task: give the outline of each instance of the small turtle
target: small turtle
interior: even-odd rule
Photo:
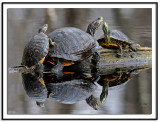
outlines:
[[[52,58],[53,61],[50,62],[56,62],[52,64],[56,65],[52,68],[52,71],[53,73],[58,75],[63,70],[64,66],[69,66],[73,64],[74,64],[75,61],[81,61],[86,59],[93,55],[93,60],[92,60],[94,64],[97,64],[100,58],[100,54],[97,50],[97,49],[99,46],[98,42],[93,39],[94,34],[97,29],[101,24],[103,22],[103,18],[102,17],[97,19],[91,23],[89,25],[86,32],[83,31],[77,28],[71,27],[66,27],[58,29],[52,32],[47,36],[52,39],[52,41],[56,43],[56,46],[52,47],[49,49],[48,58]]]
[[[22,73],[22,83],[26,93],[32,100],[36,101],[36,104],[40,107],[45,107],[44,104],[45,100],[46,102],[47,97],[47,93],[48,93],[45,85],[44,82],[43,78],[40,78],[36,76],[29,73],[28,74],[24,73]]]
[[[49,45],[55,45],[55,43],[50,40],[47,35],[44,34],[46,31],[48,27],[48,25],[46,24],[41,27],[40,28],[37,35],[33,36],[29,43],[26,45],[23,53],[22,61],[21,65],[24,66],[25,66],[29,69],[34,69],[34,70],[39,72],[39,71],[43,70],[43,65],[42,63],[44,62],[45,58],[48,53],[49,49]]]
[[[64,77],[60,79],[57,79],[54,74],[49,74],[48,76],[44,75],[44,78],[47,90],[48,90],[48,94],[49,98],[50,98],[60,103],[67,104],[73,104],[83,100],[86,100],[86,103],[90,106],[96,110],[99,108],[99,103],[95,97],[91,94],[97,89],[97,85],[93,82],[91,81],[90,76],[86,76],[74,75],[73,73],[69,72],[65,74],[67,75],[62,76]]]
[[[106,22],[105,21],[102,27],[103,33],[104,31],[104,36],[102,38],[98,39],[98,41],[102,47],[112,47],[117,48],[119,49],[117,55],[119,57],[123,56],[122,55],[122,48],[126,48],[127,46],[134,51],[138,50],[137,49],[137,46],[130,40],[129,40],[127,36],[121,32],[117,30],[110,30],[110,28]]]
[[[118,88],[124,86],[127,82],[128,84],[128,82],[136,73],[135,71],[137,70],[131,70],[123,71],[119,70],[121,71],[115,71],[114,73],[107,75],[101,75],[101,77],[99,81],[98,80],[98,84],[102,86],[103,88],[102,87],[102,92],[100,96],[100,100],[102,104],[103,103],[105,102],[107,97],[108,97],[108,89],[114,88]]]

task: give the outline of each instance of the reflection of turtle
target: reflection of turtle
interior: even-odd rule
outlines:
[[[104,36],[98,40],[98,41],[102,47],[108,47],[108,46],[117,48],[119,49],[117,55],[118,57],[122,56],[122,48],[124,48],[128,46],[128,47],[134,51],[138,50],[137,49],[137,48],[131,40],[129,40],[127,36],[121,32],[117,30],[114,30],[110,31],[110,28],[106,22],[103,24],[103,28],[102,29],[104,33]]]
[[[57,78],[51,75],[45,76],[44,77],[44,81],[45,79],[46,86],[48,90],[48,94],[49,98],[50,98],[58,102],[65,104],[71,104],[75,103],[79,101],[86,100],[87,104],[88,104],[93,108],[96,110],[99,108],[99,104],[95,97],[91,94],[96,90],[97,86],[94,83],[90,81],[90,78],[78,76],[75,79],[75,76],[73,74],[69,76],[69,74],[65,76],[67,77],[63,77],[63,79],[55,79]]]
[[[99,83],[102,87],[103,86],[102,92],[100,96],[100,100],[102,104],[103,103],[105,102],[108,95],[108,88],[117,87],[121,87],[127,83],[127,81],[129,81],[134,74],[135,76],[135,71],[133,70],[129,71],[117,71],[112,74],[106,75],[101,75],[101,79],[98,81],[98,85]]]
[[[52,72],[57,75],[62,71],[64,66],[68,66],[75,63],[73,62],[76,61],[80,61],[85,59],[93,55],[93,63],[94,61],[96,65],[98,61],[100,57],[100,56],[99,52],[97,50],[98,44],[93,38],[95,32],[98,27],[99,27],[103,20],[102,16],[101,18],[99,18],[94,21],[88,26],[87,33],[77,28],[71,27],[67,27],[58,29],[52,32],[47,36],[52,39],[52,41],[56,43],[56,46],[50,48],[48,55],[48,58],[50,58],[53,60],[48,62],[55,64],[53,65],[56,65],[52,68]]]
[[[26,74],[22,73],[22,77],[23,81],[22,79],[23,86],[25,90],[27,95],[33,100],[36,101],[37,105],[41,107],[44,107],[44,101],[46,100],[47,96],[47,90],[45,86],[43,78],[39,78],[34,75],[30,74],[31,73]]]
[[[40,28],[38,32],[40,32],[37,35],[33,36],[29,43],[26,46],[23,53],[22,62],[21,64],[28,67],[33,67],[30,69],[33,69],[40,68],[36,70],[38,70],[42,68],[43,68],[42,62],[43,63],[46,56],[49,50],[49,44],[52,45],[56,44],[50,40],[47,35],[44,34],[46,31],[48,27],[48,25],[46,24],[44,25]]]

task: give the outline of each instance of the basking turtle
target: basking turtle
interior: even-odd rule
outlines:
[[[54,45],[55,43],[50,40],[47,35],[44,34],[46,31],[48,27],[48,25],[46,24],[41,27],[40,28],[37,35],[33,36],[29,43],[26,45],[23,53],[22,61],[21,65],[25,66],[29,69],[37,70],[38,72],[43,69],[43,64],[41,63],[43,63],[45,58],[48,53],[49,49],[49,45]]]
[[[98,84],[100,84],[103,88],[102,87],[102,92],[100,96],[100,100],[102,104],[103,103],[105,102],[108,95],[108,89],[114,88],[118,88],[124,86],[127,82],[128,84],[128,82],[136,73],[135,71],[137,70],[131,70],[123,71],[119,70],[121,71],[115,71],[114,73],[107,75],[101,75],[101,77],[99,81],[98,80]]]
[[[49,98],[50,98],[60,103],[67,104],[73,104],[80,101],[85,100],[86,100],[87,104],[96,110],[99,108],[99,104],[97,100],[92,94],[96,89],[97,87],[88,77],[84,76],[76,75],[76,76],[72,73],[70,72],[71,74],[67,74],[62,77],[64,78],[58,79],[54,76],[56,75],[49,74],[48,76],[44,75],[44,78],[47,90],[48,90],[48,94]]]
[[[102,47],[112,47],[117,48],[119,49],[117,55],[119,57],[123,56],[122,55],[122,48],[126,48],[127,46],[134,51],[138,50],[137,49],[136,45],[130,40],[129,40],[127,36],[121,32],[117,30],[110,30],[110,28],[106,22],[105,21],[102,27],[103,33],[104,31],[104,36],[102,38],[98,39],[98,41]]]
[[[40,107],[45,107],[44,104],[44,103],[47,98],[47,90],[45,85],[44,82],[43,78],[36,77],[36,76],[29,73],[27,74],[22,73],[22,83],[27,95],[33,100],[37,102],[35,103]]]
[[[64,66],[68,66],[74,64],[75,61],[81,61],[93,55],[93,60],[92,60],[94,64],[97,64],[100,58],[100,54],[97,50],[98,46],[99,48],[98,42],[93,39],[95,32],[100,25],[103,21],[103,19],[102,17],[97,19],[91,23],[89,25],[86,32],[83,31],[77,28],[71,27],[66,27],[58,29],[50,33],[48,36],[52,41],[56,43],[56,46],[52,47],[49,49],[48,58],[51,57],[53,61],[50,62],[56,62],[52,64],[56,64],[52,69],[52,71],[53,73],[58,75],[61,71],[62,72]]]

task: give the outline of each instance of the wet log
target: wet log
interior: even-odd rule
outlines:
[[[152,48],[146,47],[141,47],[139,46],[137,51],[135,52],[128,49],[127,48],[123,50],[123,54],[119,59],[117,56],[117,49],[99,49],[100,55],[101,53],[101,58],[99,64],[99,70],[100,74],[108,73],[106,72],[111,72],[111,70],[115,70],[116,68],[125,69],[136,69],[134,68],[142,69],[151,68],[152,66]]]
[[[119,59],[117,56],[117,49],[108,49],[104,48],[97,50],[100,52],[101,56],[98,67],[98,71],[101,75],[104,74],[110,74],[114,72],[117,68],[121,70],[127,70],[142,69],[151,68],[152,66],[152,48],[146,47],[141,47],[139,46],[138,50],[135,52],[134,52],[127,48],[123,50],[123,54]],[[90,63],[87,59],[84,61],[82,61],[81,65],[73,65],[68,68],[69,67],[64,68],[64,72],[66,68],[67,71],[79,71],[80,69],[86,71],[89,67]],[[10,67],[9,70],[10,73],[19,72],[24,72],[28,71],[29,72],[33,72],[29,70],[27,70],[25,66],[12,66],[14,67]],[[46,73],[51,70],[49,69],[48,71],[47,67],[44,71],[44,73]]]

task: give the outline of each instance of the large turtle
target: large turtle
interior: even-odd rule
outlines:
[[[44,62],[45,58],[48,53],[49,49],[49,45],[54,45],[55,43],[50,40],[46,34],[44,34],[46,31],[48,27],[48,25],[46,24],[44,25],[38,30],[38,34],[32,37],[32,38],[29,42],[25,47],[23,54],[22,61],[21,65],[27,67],[29,69],[35,70],[39,72],[40,71],[43,69],[43,65],[42,63]]]
[[[47,92],[48,94],[43,78],[38,77],[29,73],[28,74],[24,73],[22,73],[22,83],[26,93],[32,100],[36,101],[36,104],[40,107],[45,107],[44,104],[45,100],[46,102],[47,96]]]
[[[101,38],[97,40],[102,47],[112,47],[117,48],[119,49],[117,55],[119,57],[123,56],[122,55],[122,48],[126,48],[127,46],[134,51],[138,50],[137,49],[137,46],[130,40],[128,38],[125,34],[117,30],[110,30],[110,28],[106,22],[104,22],[102,28],[102,29],[104,33],[104,34]]]
[[[89,25],[86,32],[83,31],[77,28],[71,27],[66,27],[58,29],[50,33],[48,36],[52,41],[56,43],[57,44],[49,49],[48,58],[51,57],[53,61],[50,62],[55,62],[56,65],[52,68],[52,72],[55,74],[60,74],[60,72],[62,72],[64,66],[68,66],[72,64],[74,64],[75,61],[81,61],[93,55],[93,60],[92,60],[94,64],[97,64],[100,58],[100,55],[97,49],[99,46],[97,42],[93,38],[95,32],[100,25],[103,21],[103,19],[102,17],[97,19],[91,23]]]
[[[63,72],[66,74],[62,76],[64,77],[58,80],[54,74],[44,75],[44,78],[47,90],[48,90],[48,94],[49,98],[54,99],[52,100],[56,101],[60,103],[67,104],[73,104],[80,101],[85,100],[86,100],[87,104],[96,110],[99,108],[99,104],[97,100],[92,94],[97,88],[97,85],[91,80],[90,76],[78,75],[70,72]]]

